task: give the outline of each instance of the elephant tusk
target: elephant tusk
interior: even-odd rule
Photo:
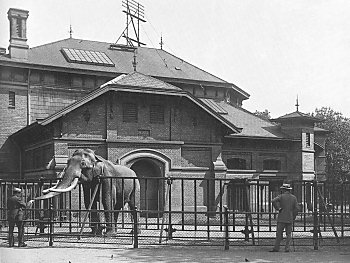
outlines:
[[[43,190],[42,193],[46,194],[50,192],[54,189],[57,188],[58,185],[60,181],[58,179],[56,183],[53,187]],[[59,174],[57,177],[58,178],[62,178],[66,168],[64,168]]]
[[[44,190],[41,192],[45,194],[51,191],[57,187],[59,182],[58,180],[55,185],[52,187]]]
[[[61,193],[68,192],[74,189],[76,186],[78,182],[79,178],[77,176],[73,181],[71,185],[68,187],[64,189],[59,189],[55,188],[50,190],[50,192],[56,192]]]

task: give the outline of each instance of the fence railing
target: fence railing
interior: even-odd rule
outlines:
[[[48,242],[51,247],[54,242],[70,242],[126,244],[135,247],[142,245],[217,245],[225,247],[247,245],[261,245],[272,246],[275,236],[277,212],[272,208],[271,200],[278,195],[282,182],[255,180],[237,180],[194,178],[139,178],[141,188],[136,197],[136,208],[131,210],[126,206],[117,211],[113,198],[107,200],[113,209],[106,209],[105,192],[115,193],[114,185],[119,181],[121,188],[118,196],[124,199],[125,181],[132,178],[101,178],[100,182],[111,180],[107,187],[99,187],[94,205],[89,206],[93,192],[86,193],[87,188],[80,184],[73,191],[61,194],[51,199],[36,201],[33,207],[25,211],[27,216],[25,230],[27,240]],[[321,245],[350,245],[350,184],[309,181],[292,181],[293,191],[301,205],[301,210],[293,225],[293,244],[300,246],[312,246],[316,250]],[[11,196],[13,187],[23,188],[23,199],[27,201],[40,195],[42,190],[52,186],[55,182],[48,180],[0,180],[0,222],[2,226],[0,237],[5,239],[7,234],[6,199]]]

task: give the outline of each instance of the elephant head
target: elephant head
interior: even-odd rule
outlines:
[[[91,181],[94,174],[94,170],[96,170],[95,163],[103,158],[95,155],[93,151],[89,149],[84,149],[82,150],[76,150],[73,154],[71,158],[67,160],[67,165],[64,169],[59,176],[62,179],[56,183],[56,185],[50,188],[43,190],[43,195],[34,199],[38,200],[47,199],[65,192],[69,192],[75,188],[80,177],[84,181]],[[52,168],[54,162],[51,160],[47,168]]]

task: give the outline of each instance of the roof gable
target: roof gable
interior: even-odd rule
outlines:
[[[124,74],[113,79],[109,81],[101,86],[102,87],[109,85],[115,85],[130,86],[148,88],[164,90],[169,90],[182,91],[182,89],[170,84],[152,77],[144,75],[144,74],[138,72],[134,72],[127,75]]]
[[[179,88],[172,85],[148,76],[138,72],[134,72],[127,75],[122,75],[108,82],[79,100],[41,121],[37,123],[41,125],[46,125],[61,117],[94,99],[104,94],[109,91],[121,91],[134,92],[158,94],[178,96],[186,97],[187,98],[200,107],[228,128],[232,130],[233,133],[238,133],[240,129],[219,114],[214,110],[204,104],[197,98]]]

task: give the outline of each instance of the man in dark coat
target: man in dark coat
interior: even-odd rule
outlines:
[[[286,239],[285,252],[290,252],[290,245],[292,230],[292,226],[295,219],[299,210],[299,206],[297,202],[297,198],[290,192],[292,189],[290,184],[283,184],[281,187],[282,193],[272,200],[272,204],[275,209],[279,211],[277,222],[276,238],[274,248],[270,252],[279,252],[280,243],[283,238],[283,231],[285,228],[287,237]]]
[[[9,231],[9,246],[12,247],[14,246],[14,237],[13,233],[15,225],[17,225],[18,231],[18,246],[20,247],[24,247],[28,246],[24,243],[24,211],[22,211],[26,208],[27,204],[21,200],[21,189],[15,187],[13,190],[13,196],[8,199],[7,202],[8,215]],[[29,204],[34,201],[32,199],[29,203]]]

